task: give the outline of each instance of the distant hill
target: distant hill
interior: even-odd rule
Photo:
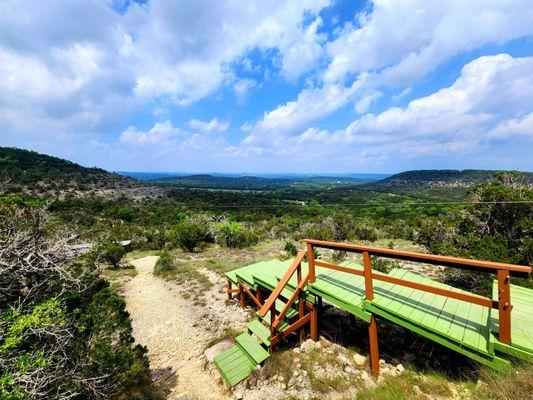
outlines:
[[[242,190],[265,191],[288,188],[311,189],[349,187],[355,186],[372,180],[349,177],[323,177],[319,176],[296,178],[270,178],[254,176],[217,176],[206,174],[197,174],[199,175],[178,176],[156,179],[151,181],[161,186],[176,188],[189,188],[219,190]]]
[[[116,198],[121,196],[132,197],[142,197],[159,195],[163,193],[161,189],[132,178],[108,172],[98,168],[87,168],[66,160],[31,151],[14,148],[0,147],[0,189],[6,193],[21,194],[39,197],[56,197],[63,198],[68,196],[85,197],[93,195],[109,198]]]
[[[445,195],[451,195],[456,198],[461,197],[473,186],[493,180],[496,173],[506,171],[486,170],[414,170],[396,174],[382,180],[366,184],[359,186],[359,189],[370,190],[381,192],[410,194]],[[521,182],[528,185],[533,185],[533,173],[529,172],[515,172],[517,181]]]

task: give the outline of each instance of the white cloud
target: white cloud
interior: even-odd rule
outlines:
[[[372,9],[358,15],[355,23],[346,25],[335,40],[325,44],[330,61],[319,80],[309,88],[302,90],[294,101],[288,102],[265,114],[263,120],[256,124],[258,128],[271,125],[273,119],[290,119],[298,122],[292,123],[294,135],[305,126],[328,115],[351,102],[355,103],[354,108],[358,113],[366,112],[378,95],[379,87],[412,85],[442,62],[459,53],[476,48],[488,43],[504,43],[513,39],[533,34],[533,8],[528,0],[489,1],[467,0],[437,1],[417,0],[374,0]],[[350,96],[334,101],[323,93],[333,92],[342,93],[351,92]],[[363,75],[366,81],[355,90],[351,80],[355,77],[360,80]],[[402,91],[400,98],[408,93]],[[287,126],[292,124],[283,122]]]
[[[365,114],[344,129],[331,132],[311,127],[296,135],[292,133],[298,130],[290,126],[282,135],[263,135],[258,139],[245,142],[261,148],[261,154],[275,157],[291,155],[291,159],[302,161],[311,153],[314,160],[327,158],[357,166],[361,160],[371,161],[375,164],[378,159],[381,165],[402,159],[415,160],[419,157],[433,157],[454,159],[464,157],[473,162],[480,160],[486,150],[490,148],[492,139],[519,137],[533,138],[533,115],[530,111],[533,103],[533,57],[514,58],[506,54],[481,57],[464,66],[460,76],[453,84],[430,95],[411,101],[405,108],[393,107],[379,114]]]
[[[196,119],[191,119],[189,122],[189,127],[195,130],[206,133],[219,132],[226,132],[229,128],[229,123],[224,121],[220,121],[216,118],[214,118],[210,121],[203,121]]]
[[[237,80],[233,86],[233,88],[237,97],[238,102],[242,103],[246,97],[249,91],[258,86],[258,84],[256,80],[249,78],[245,78]]]
[[[253,49],[278,49],[282,62],[283,74],[293,79],[310,70],[318,56],[317,47],[316,22],[305,28],[304,21],[310,17],[316,17],[323,8],[329,6],[329,0],[281,1],[254,4],[244,0],[213,1],[209,0],[172,2],[153,0],[146,4],[131,2],[122,14],[117,12],[106,1],[68,2],[53,0],[37,4],[30,0],[19,1],[9,0],[0,3],[0,72],[4,78],[0,81],[0,124],[14,131],[28,132],[40,130],[45,131],[79,132],[112,130],[138,110],[149,105],[152,100],[165,98],[178,105],[185,106],[208,96],[221,86],[231,82],[231,64]],[[293,63],[294,49],[301,47],[307,56],[304,68]],[[246,81],[236,88],[244,95]]]
[[[171,122],[168,120],[162,123],[156,123],[149,131],[139,131],[136,127],[130,126],[120,135],[119,141],[123,144],[144,146],[149,144],[152,145],[168,145],[169,142],[175,143],[181,133],[179,129],[174,127]]]

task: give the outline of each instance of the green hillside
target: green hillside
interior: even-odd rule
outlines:
[[[414,170],[399,173],[379,181],[361,185],[360,189],[370,190],[380,192],[388,193],[415,194],[419,196],[450,196],[454,198],[461,198],[475,185],[494,181],[496,175],[507,171],[485,170]],[[512,171],[516,181],[530,186],[533,185],[533,173],[529,172]]]
[[[123,195],[130,196],[141,196],[146,193],[161,191],[138,180],[109,172],[98,168],[87,168],[67,160],[31,151],[14,148],[0,147],[0,182],[3,191],[8,193],[32,195],[38,197],[71,196],[101,195],[107,197],[115,197]]]

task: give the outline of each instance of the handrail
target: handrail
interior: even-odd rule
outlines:
[[[309,278],[309,273],[307,273],[305,277],[300,281],[297,287],[292,294],[283,308],[279,314],[276,318],[273,325],[273,326],[276,330],[277,328],[292,304],[293,304],[295,300],[303,289],[307,283]]]
[[[298,253],[298,254],[289,268],[283,276],[268,298],[265,302],[262,307],[258,312],[259,317],[264,317],[268,312],[273,305],[280,294],[298,267],[301,263],[307,252],[303,251]]]
[[[526,266],[453,257],[379,248],[374,247],[307,239],[305,241],[309,255],[309,282],[314,283],[316,279],[315,272],[315,265],[339,270],[363,276],[365,280],[365,295],[368,300],[373,300],[373,279],[376,279],[457,299],[492,308],[497,308],[499,312],[499,331],[498,340],[507,344],[511,344],[511,311],[510,276],[528,277],[531,272],[531,267]],[[371,255],[452,267],[497,273],[498,289],[498,301],[467,293],[463,293],[405,280],[387,275],[373,273],[371,267]],[[364,270],[358,271],[328,263],[314,260],[314,247],[318,247],[357,253],[362,253]]]
[[[481,296],[453,291],[435,286],[423,284],[402,279],[383,274],[371,272],[372,279],[376,279],[390,283],[397,284],[415,289],[432,292],[433,293],[464,301],[468,301],[472,303],[491,308],[498,308],[498,301]],[[345,272],[360,276],[365,276],[364,272],[362,271],[325,262],[319,261],[315,261],[315,265]]]
[[[454,257],[421,253],[406,251],[380,248],[368,246],[348,244],[308,239],[304,239],[303,242],[318,247],[357,253],[367,252],[371,255],[425,263],[429,264],[463,268],[467,269],[482,270],[507,270],[511,276],[522,277],[528,277],[531,272],[531,267],[527,266],[495,262],[476,260]]]
[[[239,278],[238,283],[239,285],[253,301],[259,309],[262,305],[259,301],[253,294],[246,285],[244,285],[242,281]]]

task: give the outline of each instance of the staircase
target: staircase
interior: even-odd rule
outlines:
[[[304,289],[308,276],[302,279],[301,262],[306,252],[302,252],[297,256],[281,279],[274,285],[266,288],[273,291],[265,302],[261,303],[258,288],[252,276],[243,275],[231,276],[238,285],[242,304],[246,293],[259,309],[257,313],[258,318],[247,324],[247,331],[236,337],[236,344],[214,358],[215,365],[226,382],[232,387],[248,377],[258,365],[262,364],[270,355],[274,346],[290,334],[301,328],[311,320],[311,312],[304,316],[306,304]],[[297,272],[297,280],[292,285],[288,284],[295,272]],[[251,290],[255,290],[257,294],[253,294]]]
[[[267,313],[264,318],[258,317],[247,324],[247,331],[236,337],[236,344],[232,347],[226,350],[214,358],[215,365],[226,382],[232,387],[249,376],[257,366],[261,364],[270,356],[271,340],[271,334],[269,325],[270,317],[270,313]],[[287,313],[285,317],[281,322],[277,332],[282,332],[288,328],[290,319],[299,314],[295,309],[291,308]],[[281,300],[276,302],[276,310],[279,313],[285,305]]]

